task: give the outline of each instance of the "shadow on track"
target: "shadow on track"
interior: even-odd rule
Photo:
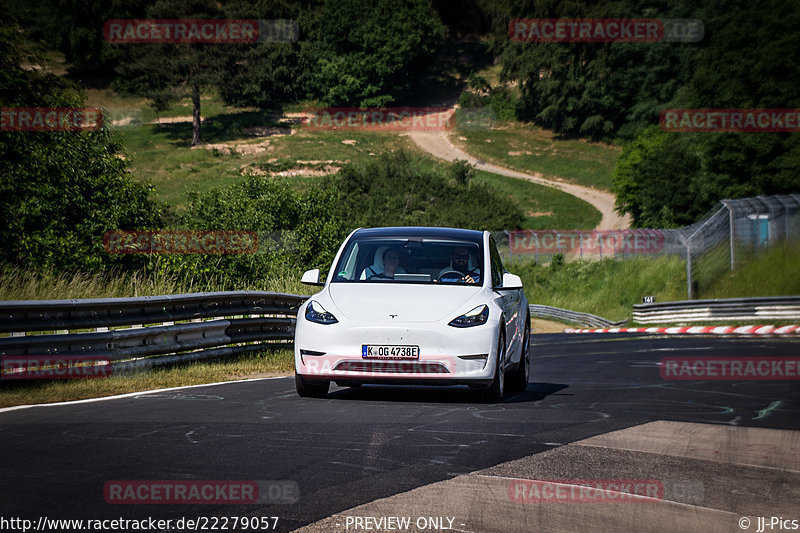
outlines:
[[[354,401],[371,401],[425,403],[483,404],[483,391],[470,389],[466,386],[435,386],[413,385],[404,386],[394,385],[363,385],[358,387],[338,388],[331,391],[327,398]],[[568,387],[566,384],[543,383],[529,383],[526,391],[507,391],[503,404],[535,402],[539,401]]]

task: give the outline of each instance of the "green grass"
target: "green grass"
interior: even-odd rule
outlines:
[[[103,107],[110,113],[113,119],[119,119],[128,116],[144,122],[150,122],[160,118],[192,117],[193,109],[190,99],[186,99],[163,111],[157,111],[150,105],[148,100],[142,97],[119,94],[109,89],[86,89],[86,105],[92,107]],[[258,112],[256,108],[233,108],[225,106],[216,94],[212,93],[201,96],[201,116],[204,121],[208,118],[227,113],[249,112]]]
[[[592,229],[598,224],[602,215],[590,204],[573,196],[553,188],[547,187],[523,180],[476,170],[476,175],[472,182],[486,184],[496,190],[500,194],[511,198],[519,207],[524,216],[523,229],[531,229],[535,230],[556,228],[563,229]]]
[[[512,272],[521,276],[529,303],[553,306],[571,310],[590,313],[613,321],[628,320],[632,317],[632,306],[642,302],[642,296],[653,295],[658,302],[684,299],[686,291],[685,261],[675,256],[659,256],[652,258],[645,257],[617,260],[609,258],[596,261],[581,261],[569,262],[558,268],[538,265],[530,261],[518,260],[506,266]]]
[[[800,265],[800,244],[796,242],[791,244],[781,244],[774,246],[766,253],[752,259],[747,263],[717,279],[699,296],[703,298],[729,298],[763,296],[800,295],[800,275],[798,275],[798,265]]]
[[[342,163],[369,159],[378,153],[402,148],[411,149],[408,138],[385,133],[357,132],[352,131],[312,132],[300,131],[296,134],[254,138],[245,136],[242,130],[254,123],[269,125],[269,117],[265,116],[259,122],[257,113],[243,112],[238,114],[218,116],[211,125],[205,125],[202,130],[204,142],[216,147],[190,147],[192,131],[189,123],[150,125],[119,132],[130,159],[130,169],[136,178],[151,180],[160,199],[178,207],[185,205],[188,191],[204,192],[215,186],[227,186],[239,180],[244,172],[262,165],[280,165],[297,166],[296,161],[334,161],[332,165],[340,167]],[[233,142],[245,153],[239,153],[222,145]],[[310,178],[296,177],[296,181],[301,184]]]
[[[157,389],[210,383],[242,379],[286,375],[292,371],[294,363],[293,350],[284,347],[271,350],[264,350],[250,354],[212,362],[199,362],[142,372],[122,375],[112,375],[106,378],[59,380],[7,380],[0,382],[0,407],[69,401]]]
[[[538,265],[529,257],[514,255],[514,261],[506,265],[510,271],[521,276],[527,297],[531,303],[553,306],[593,314],[615,321],[632,319],[632,305],[642,303],[642,296],[655,296],[657,302],[686,300],[686,268],[684,259],[677,256],[642,257],[619,260],[609,258],[598,261],[581,261],[569,262],[557,268]],[[800,295],[800,279],[797,275],[797,266],[800,262],[800,243],[777,245],[733,271],[723,274],[697,297],[705,299],[793,295]],[[762,324],[763,320],[755,320],[752,324]],[[717,319],[708,323],[720,323]],[[747,321],[736,321],[743,324]]]
[[[298,167],[297,161],[332,161],[339,162],[366,160],[378,153],[402,148],[413,149],[408,138],[389,133],[350,131],[305,131],[301,129],[288,136],[289,125],[279,123],[280,115],[270,111],[251,108],[228,108],[214,93],[202,96],[201,114],[203,121],[201,129],[202,145],[192,148],[191,104],[188,98],[157,114],[145,99],[120,95],[108,89],[89,89],[87,93],[87,106],[103,106],[110,114],[113,121],[128,117],[132,121],[126,124],[109,125],[123,143],[131,171],[136,178],[152,182],[160,199],[177,208],[185,206],[189,191],[205,192],[214,186],[227,186],[239,180],[244,172],[259,166],[259,164]],[[157,118],[176,118],[187,119],[181,122],[150,124]],[[317,178],[296,177],[299,188],[305,187]],[[250,128],[272,128],[268,136],[258,135]],[[287,112],[313,107],[313,102],[293,106]]]
[[[0,301],[99,298],[149,296],[201,292],[197,284],[165,274],[137,274],[131,275],[119,273],[93,274],[42,274],[16,269],[8,269],[0,270]],[[243,284],[237,290],[256,290],[280,292],[296,294],[312,294],[316,288],[299,283],[302,272],[286,272],[261,285]],[[204,289],[214,290],[214,280],[205,280]]]
[[[278,170],[304,170],[309,174],[290,178],[297,189],[304,190],[319,180],[318,174],[344,164],[364,162],[383,152],[404,149],[431,160],[431,165],[438,164],[406,137],[392,133],[351,130],[312,131],[297,127],[292,135],[279,134],[263,137],[248,136],[247,130],[256,126],[279,128],[278,116],[269,112],[250,109],[226,109],[214,94],[203,97],[202,115],[204,120],[202,130],[203,146],[191,148],[192,127],[190,122],[147,124],[157,116],[144,99],[121,96],[107,90],[89,90],[88,105],[98,105],[110,110],[115,117],[134,116],[137,121],[125,126],[112,126],[124,144],[131,172],[137,179],[152,181],[159,199],[179,209],[185,206],[190,191],[205,192],[214,187],[224,187],[237,182],[245,172],[261,173]],[[524,229],[566,228],[584,229],[593,227],[600,221],[600,214],[588,204],[562,192],[520,180],[477,171],[475,182],[488,184],[517,201],[525,217]],[[185,117],[191,115],[191,106],[187,100],[158,115],[164,117]],[[294,112],[313,106],[313,102],[293,106],[286,112]]]
[[[162,388],[285,374],[290,373],[293,367],[293,352],[284,346],[241,355],[222,360],[179,365],[137,373],[128,373],[100,379],[0,381],[0,407],[28,404],[66,401]],[[148,296],[197,292],[196,285],[182,283],[168,276],[158,275],[77,274],[39,274],[13,269],[0,270],[0,300],[59,299]],[[241,290],[269,290],[299,294],[312,294],[317,288],[299,284],[300,273],[272,279],[268,286],[242,286]]]
[[[573,183],[610,191],[612,170],[620,152],[619,148],[610,145],[579,140],[563,139],[550,132],[537,127],[516,122],[497,124],[493,129],[463,129],[450,136],[451,140],[472,155],[492,163],[520,171],[537,172],[549,177],[557,177]]]

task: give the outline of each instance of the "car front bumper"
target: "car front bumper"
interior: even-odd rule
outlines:
[[[350,324],[321,325],[298,319],[295,337],[295,370],[305,380],[330,380],[339,383],[386,383],[405,384],[414,383],[451,385],[456,384],[487,386],[494,377],[499,324],[491,322],[470,328],[457,328],[438,323],[408,323],[400,325]],[[415,359],[391,359],[365,358],[362,354],[362,345],[419,346],[419,357]]]

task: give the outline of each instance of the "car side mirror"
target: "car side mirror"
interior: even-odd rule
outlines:
[[[520,277],[508,272],[503,273],[502,287],[495,287],[494,290],[513,290],[522,289],[523,285]]]
[[[301,279],[302,284],[318,286],[324,286],[324,283],[319,281],[320,271],[319,269],[314,269],[305,271]]]

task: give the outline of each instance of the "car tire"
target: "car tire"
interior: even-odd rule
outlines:
[[[506,350],[505,341],[505,334],[502,326],[503,322],[501,320],[501,326],[498,341],[497,353],[494,376],[491,384],[485,392],[485,401],[488,403],[497,403],[502,402],[505,390],[505,374],[504,367]]]
[[[327,397],[329,391],[330,383],[329,381],[311,381],[303,379],[300,375],[295,372],[295,382],[297,394],[302,397],[321,398]]]
[[[530,321],[529,318],[526,322],[525,330],[523,338],[520,361],[515,372],[509,380],[509,387],[515,390],[523,391],[527,388],[530,372],[529,346],[530,334]]]

